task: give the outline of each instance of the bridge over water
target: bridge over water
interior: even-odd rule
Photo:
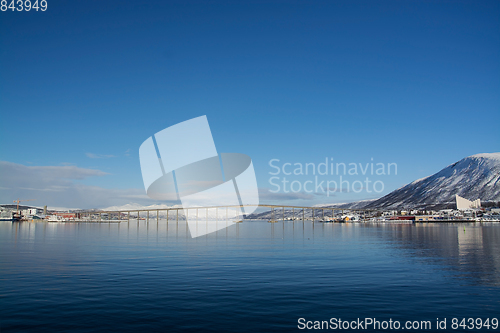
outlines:
[[[252,214],[245,216],[242,212],[242,207],[256,207],[256,205],[230,205],[226,206],[192,207],[176,207],[156,209],[141,209],[127,210],[105,211],[81,211],[77,219],[81,221],[104,222],[112,222],[136,220],[146,220],[155,219],[157,222],[163,219],[166,221],[176,220],[175,221],[191,219],[202,221],[206,219],[225,220],[238,220],[255,218],[260,219],[263,218],[258,216],[266,213]],[[317,207],[260,204],[257,208],[269,208],[270,218],[265,218],[271,222],[275,222],[289,220],[300,220],[304,221],[309,220],[313,221],[318,220],[333,219],[336,215],[353,214],[357,214],[363,219],[373,216],[374,210],[346,209],[331,207]]]

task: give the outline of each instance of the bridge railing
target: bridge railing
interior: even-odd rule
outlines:
[[[349,213],[356,213],[365,219],[378,210],[370,209],[351,209],[332,207],[320,207],[281,205],[259,204],[261,205],[235,205],[217,206],[195,207],[175,207],[151,209],[138,209],[107,211],[102,210],[84,211],[79,212],[79,220],[90,221],[130,221],[130,219],[145,220],[149,220],[151,212],[156,212],[156,221],[160,220],[160,215],[165,216],[167,221],[172,219],[179,220],[185,220],[190,211],[195,210],[197,215],[200,210],[206,210],[208,215],[208,210],[216,210],[216,214],[222,209],[226,209],[226,212],[229,208],[240,210],[244,207],[249,207],[270,208],[271,218],[266,218],[271,222],[276,222],[279,220],[313,220],[320,219],[325,220],[325,215],[328,219],[329,212],[332,221],[338,211],[341,215]],[[247,218],[264,214],[264,213],[258,214],[250,214],[246,217],[243,213],[241,216]],[[276,214],[279,209],[281,212],[281,218],[277,218]],[[292,216],[286,217],[286,213],[291,211]],[[306,218],[306,211],[309,211],[308,215]],[[145,214],[147,216],[141,216],[141,213]]]

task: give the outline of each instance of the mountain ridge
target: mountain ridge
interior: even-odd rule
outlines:
[[[456,162],[451,164],[434,174],[414,181],[380,198],[369,203],[362,208],[405,208],[409,207],[413,208],[424,207],[429,205],[444,204],[455,202],[455,194],[473,201],[478,198],[482,201],[500,201],[500,153],[482,153],[466,157]]]

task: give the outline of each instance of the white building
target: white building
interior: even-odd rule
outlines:
[[[21,214],[24,216],[31,216],[36,215],[38,210],[35,208],[28,208],[30,209],[25,209],[21,211]]]
[[[457,209],[460,210],[466,210],[470,209],[479,208],[481,207],[480,199],[477,199],[473,201],[468,200],[457,195],[456,196],[456,201]]]

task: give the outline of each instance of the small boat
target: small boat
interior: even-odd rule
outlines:
[[[50,215],[47,220],[49,222],[66,222],[66,219],[61,216],[57,215]]]
[[[6,221],[19,222],[23,221],[23,216],[20,214],[16,212],[12,212],[12,214],[10,218],[1,218],[0,221]]]

